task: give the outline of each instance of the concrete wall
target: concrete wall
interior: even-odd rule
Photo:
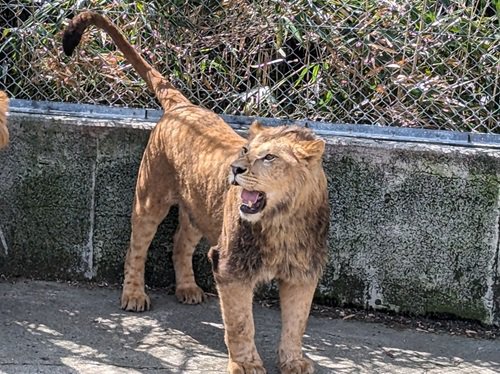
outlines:
[[[328,147],[324,162],[328,174],[332,215],[330,238],[330,261],[318,291],[319,301],[415,313],[448,313],[489,323],[500,323],[499,248],[498,244],[499,222],[500,151],[493,149],[368,140],[327,136]],[[87,279],[117,283],[121,282],[123,262],[130,233],[129,219],[137,169],[151,127],[150,123],[90,119],[12,114],[10,120],[12,144],[0,152],[0,274],[49,279]],[[174,280],[171,261],[172,240],[177,212],[173,211],[162,225],[151,247],[146,273],[147,283],[152,286],[171,286]],[[213,288],[213,282],[205,255],[206,245],[202,245],[194,258],[199,280],[205,288]]]

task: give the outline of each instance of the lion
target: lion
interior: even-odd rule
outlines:
[[[8,106],[9,100],[5,92],[0,91],[0,148],[2,148],[9,143],[9,132],[7,126],[7,116],[6,114],[8,110]]]
[[[248,139],[241,137],[215,113],[193,104],[135,51],[122,34],[105,16],[86,11],[74,17],[63,34],[63,49],[68,56],[72,54],[87,27],[94,25],[108,33],[129,62],[145,81],[164,109],[163,115],[152,131],[139,168],[132,211],[130,243],[125,260],[121,306],[124,310],[140,312],[149,309],[151,304],[144,287],[144,269],[148,248],[159,225],[174,204],[179,207],[179,225],[174,237],[173,259],[176,283],[175,294],[179,301],[188,304],[201,303],[206,295],[196,283],[192,266],[192,256],[198,242],[204,236],[212,246],[209,254],[220,299],[225,331],[225,339],[229,354],[228,373],[266,373],[255,346],[252,301],[255,285],[277,278],[280,290],[283,329],[279,349],[279,363],[282,373],[313,373],[313,364],[302,353],[302,340],[314,292],[326,260],[326,240],[329,222],[329,209],[326,178],[321,163],[326,143],[314,135],[311,130],[295,126],[265,127],[256,122],[250,126]]]

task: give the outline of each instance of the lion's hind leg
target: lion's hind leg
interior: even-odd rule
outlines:
[[[6,112],[8,111],[8,98],[4,91],[0,91],[0,148],[1,148],[7,144],[9,140],[9,132],[7,126]]]
[[[193,270],[192,261],[195,249],[202,236],[199,230],[193,226],[185,209],[181,206],[179,210],[179,224],[174,239],[173,261],[174,265],[176,280],[176,296],[179,301],[185,304],[197,304],[203,302],[206,296],[202,289],[196,283]]]
[[[150,309],[150,300],[145,291],[144,277],[147,254],[149,246],[156,232],[159,225],[167,215],[173,202],[174,191],[169,190],[170,182],[168,177],[169,171],[165,164],[164,160],[158,157],[151,157],[146,148],[139,170],[131,221],[131,235],[129,248],[126,256],[124,280],[121,302],[122,309],[139,312]]]

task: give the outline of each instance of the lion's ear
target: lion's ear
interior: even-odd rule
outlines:
[[[264,129],[264,126],[256,120],[255,121],[254,120],[249,128],[249,137],[252,138],[253,138]]]
[[[301,146],[301,156],[308,161],[317,160],[321,159],[323,155],[325,148],[325,141],[321,139],[316,139],[318,140],[302,141],[300,142]]]

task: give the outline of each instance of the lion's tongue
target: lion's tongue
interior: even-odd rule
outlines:
[[[249,205],[249,202],[251,206],[252,205],[256,203],[259,197],[259,192],[254,191],[250,191],[243,189],[241,194],[241,198],[244,204]]]

